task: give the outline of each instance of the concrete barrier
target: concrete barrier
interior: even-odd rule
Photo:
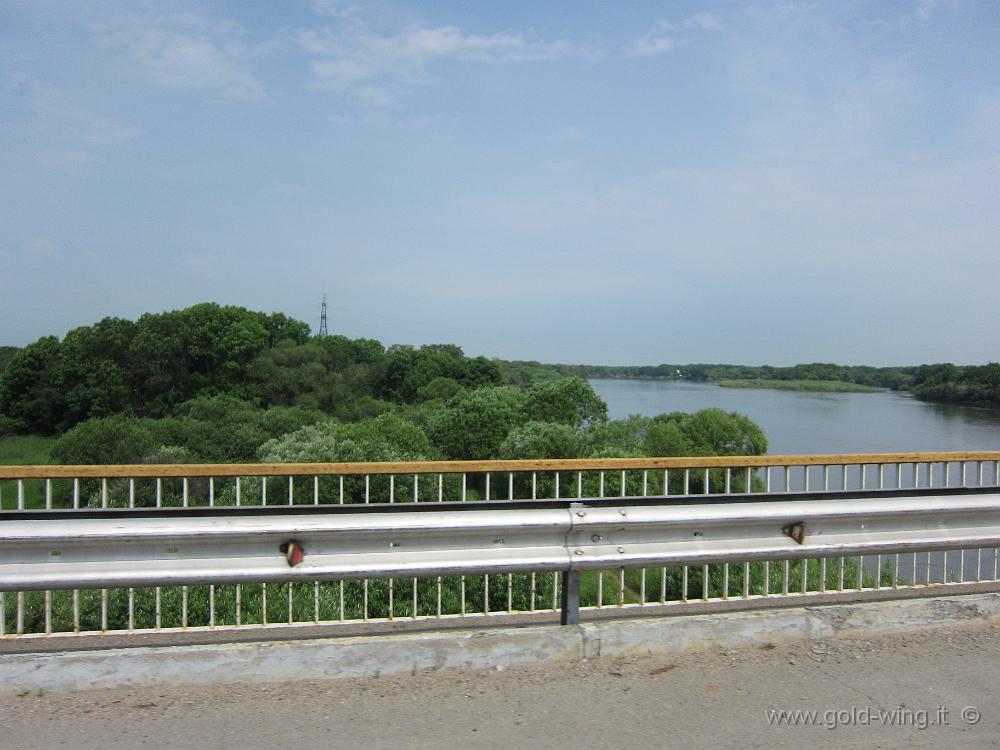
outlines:
[[[1000,594],[993,593],[892,601],[802,607],[726,613],[587,622],[579,626],[531,626],[299,640],[121,648],[0,654],[0,685],[3,689],[60,692],[84,689],[284,682],[288,681],[385,676],[444,669],[493,669],[551,661],[637,654],[667,654],[704,649],[729,649],[795,640],[862,636],[952,626],[969,621],[1000,620]]]

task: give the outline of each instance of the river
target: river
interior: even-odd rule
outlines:
[[[671,381],[596,379],[590,381],[594,389],[608,404],[610,418],[619,419],[635,413],[650,416],[673,411],[690,412],[712,407],[746,414],[763,428],[768,438],[768,452],[774,454],[980,450],[1000,449],[1000,410],[927,403],[896,392],[860,393],[817,393],[756,389],[723,388],[714,384]]]

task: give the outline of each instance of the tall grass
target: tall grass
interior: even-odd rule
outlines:
[[[25,436],[12,436],[0,438],[0,465],[31,465],[52,463],[51,452],[57,438],[31,435]],[[17,485],[15,480],[0,480],[0,509],[7,510],[16,508],[17,500]],[[43,492],[44,480],[24,480],[25,495],[37,496]]]

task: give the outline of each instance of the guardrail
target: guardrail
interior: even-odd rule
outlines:
[[[986,490],[1000,486],[1000,452],[962,453],[346,464],[1,467],[0,569],[0,637],[265,627],[551,612],[573,609],[577,591],[584,610],[697,604],[705,607],[734,600],[817,598],[848,591],[860,593],[997,581],[997,540],[993,527],[996,496]],[[301,563],[290,568],[278,546],[298,541],[306,552]],[[857,534],[866,523],[862,542],[825,544],[840,534]],[[151,557],[120,553],[142,546],[161,550]],[[119,551],[106,560],[92,557],[102,545]],[[715,536],[717,526],[751,536]],[[573,501],[607,507],[569,509]],[[564,586],[557,571],[572,571]]]

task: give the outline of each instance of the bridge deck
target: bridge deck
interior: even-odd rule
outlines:
[[[1000,631],[996,624],[976,622],[902,635],[799,643],[725,652],[686,653],[671,657],[603,658],[568,664],[508,669],[501,672],[438,672],[391,678],[208,688],[91,691],[62,695],[16,695],[12,689],[0,693],[5,748],[72,746],[78,750],[143,747],[164,748],[214,747],[220,750],[281,747],[440,748],[445,741],[467,748],[716,747],[905,748],[945,747],[994,748],[1000,725],[995,696],[995,678],[1000,659]],[[767,711],[816,710],[818,726],[773,726]],[[868,718],[867,725],[830,727],[830,723],[859,722]],[[886,719],[872,719],[881,709]]]

